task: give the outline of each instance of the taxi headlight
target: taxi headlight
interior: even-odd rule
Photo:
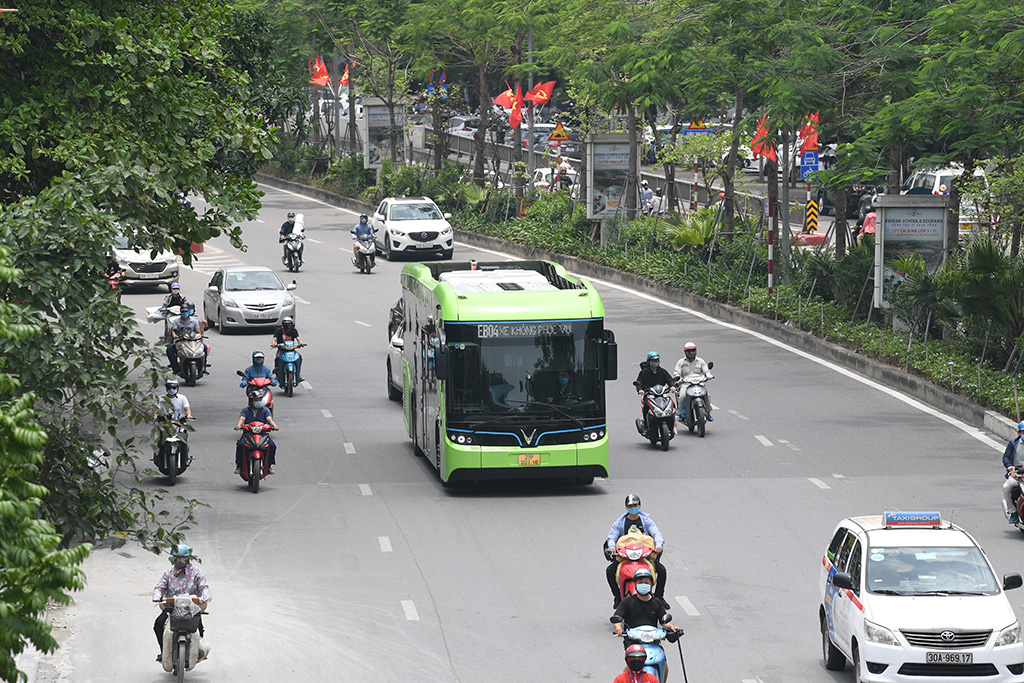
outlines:
[[[1020,643],[1021,641],[1021,630],[1019,621],[1003,629],[999,634],[994,644],[997,647]]]
[[[866,639],[871,642],[879,644],[895,646],[899,647],[900,643],[894,636],[890,630],[865,619],[864,623]]]

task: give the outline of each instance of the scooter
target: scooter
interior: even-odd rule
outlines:
[[[676,642],[679,637],[678,631],[670,631],[658,627],[645,625],[627,629],[623,634],[625,638],[636,641],[647,651],[647,658],[643,671],[647,672],[656,677],[659,683],[666,683],[668,676],[668,666],[665,652],[661,644],[663,640],[670,642]],[[669,623],[671,619],[671,614],[665,614],[661,623]],[[614,616],[610,618],[613,624],[622,622],[621,617]]]
[[[282,259],[288,270],[292,272],[298,272],[303,262],[301,255],[303,235],[299,235],[292,233],[282,240],[285,242],[285,253]]]
[[[646,419],[636,418],[636,427],[641,436],[648,439],[652,445],[657,445],[660,441],[662,450],[667,451],[669,447],[669,441],[675,436],[676,402],[674,387],[679,378],[674,378],[673,383],[653,386],[645,390],[643,400],[647,406]],[[634,382],[634,386],[641,388],[639,382]]]
[[[686,425],[692,434],[696,429],[700,437],[704,437],[706,425],[708,408],[707,401],[707,391],[704,384],[714,377],[701,373],[691,373],[682,378],[681,382],[685,387],[683,403],[681,411],[682,423]],[[708,366],[709,370],[713,368],[714,363],[709,361]]]
[[[1012,495],[1015,509],[1011,511],[1007,506],[1005,499],[1002,502],[1004,514],[1009,522],[1011,512],[1016,511],[1017,515],[1017,521],[1012,524],[1024,534],[1024,521],[1022,521],[1022,515],[1024,515],[1024,465],[1016,465],[1014,469],[1018,476],[1017,480],[1017,486]]]
[[[250,379],[247,384],[245,389],[247,397],[255,393],[263,400],[263,405],[268,408],[273,416],[273,396],[270,387],[273,381],[269,378],[260,377]],[[236,371],[237,376],[244,377],[243,371]]]
[[[251,422],[245,424],[240,428],[243,432],[243,454],[240,477],[248,483],[249,488],[254,494],[259,492],[260,482],[267,474],[269,466],[269,446],[270,434],[273,429],[270,425],[262,422]]]
[[[182,474],[192,462],[187,441],[187,431],[186,420],[177,418],[172,415],[165,415],[160,418],[161,441],[153,460],[159,471],[167,477],[170,486],[174,486],[178,475]],[[195,420],[194,416],[188,420]]]
[[[180,370],[179,375],[184,379],[187,386],[191,387],[195,386],[197,379],[203,377],[207,372],[206,347],[204,341],[205,335],[187,332],[176,342],[178,362]]]
[[[164,339],[169,343],[173,341],[172,326],[174,319],[180,316],[181,306],[171,306],[164,309],[159,309],[159,317],[163,319],[164,327]]]
[[[278,345],[277,372],[277,378],[286,396],[292,397],[294,388],[297,384],[298,376],[297,369],[300,356],[296,349],[306,346],[306,344],[299,344],[293,340],[287,340]]]
[[[163,605],[171,610],[168,618],[163,636],[163,645],[161,661],[164,670],[174,674],[178,683],[183,682],[185,671],[190,671],[205,657],[200,654],[200,639],[198,633],[201,615],[205,613],[200,606],[199,598],[189,595],[178,595],[165,599]]]
[[[618,562],[618,567],[616,571],[616,580],[618,584],[620,598],[624,598],[628,595],[636,593],[634,577],[636,571],[642,568],[648,569],[657,579],[654,561],[654,539],[644,534],[633,533],[622,536],[617,542],[615,551],[610,551],[605,548],[605,557],[611,562]]]
[[[374,239],[372,235],[363,235],[357,240],[358,254],[352,258],[353,265],[356,266],[361,273],[369,274],[375,265],[376,249]]]
[[[107,277],[107,282],[109,287],[115,294],[116,303],[121,304],[122,297],[121,282],[123,278],[123,274],[120,272]]]

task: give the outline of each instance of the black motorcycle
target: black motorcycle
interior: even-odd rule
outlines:
[[[153,460],[159,471],[167,477],[169,485],[175,485],[177,477],[185,471],[192,461],[187,440],[187,433],[189,429],[186,424],[187,420],[169,415],[159,417],[160,442]]]
[[[669,441],[675,436],[676,408],[676,399],[674,387],[680,378],[676,377],[671,384],[660,384],[646,389],[642,399],[646,408],[646,418],[636,418],[636,424],[639,434],[649,440],[652,446],[660,443],[663,451],[668,451]],[[643,387],[637,382],[633,383],[639,389]]]

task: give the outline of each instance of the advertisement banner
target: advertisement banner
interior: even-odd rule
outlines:
[[[364,137],[364,169],[381,168],[384,158],[391,158],[390,141],[390,120],[387,106],[378,98],[363,98],[363,109],[362,130]],[[402,109],[397,109],[395,113],[398,130],[398,138],[397,163],[404,163],[403,129],[404,122]]]
[[[889,308],[893,287],[904,279],[905,275],[896,265],[897,260],[904,256],[915,254],[923,258],[929,273],[934,273],[944,262],[947,230],[947,197],[926,195],[896,195],[880,197],[877,210],[875,256],[875,306]]]
[[[591,200],[587,205],[587,218],[592,219],[612,218],[625,212],[625,195],[630,168],[630,161],[628,137],[624,134],[594,134],[588,138],[587,145],[588,162],[587,169]]]

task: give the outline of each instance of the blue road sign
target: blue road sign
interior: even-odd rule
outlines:
[[[817,166],[819,162],[819,153],[816,151],[806,151],[802,153],[800,164],[802,166]]]
[[[800,165],[801,173],[801,180],[806,180],[810,174],[819,170],[817,164],[813,165]]]

